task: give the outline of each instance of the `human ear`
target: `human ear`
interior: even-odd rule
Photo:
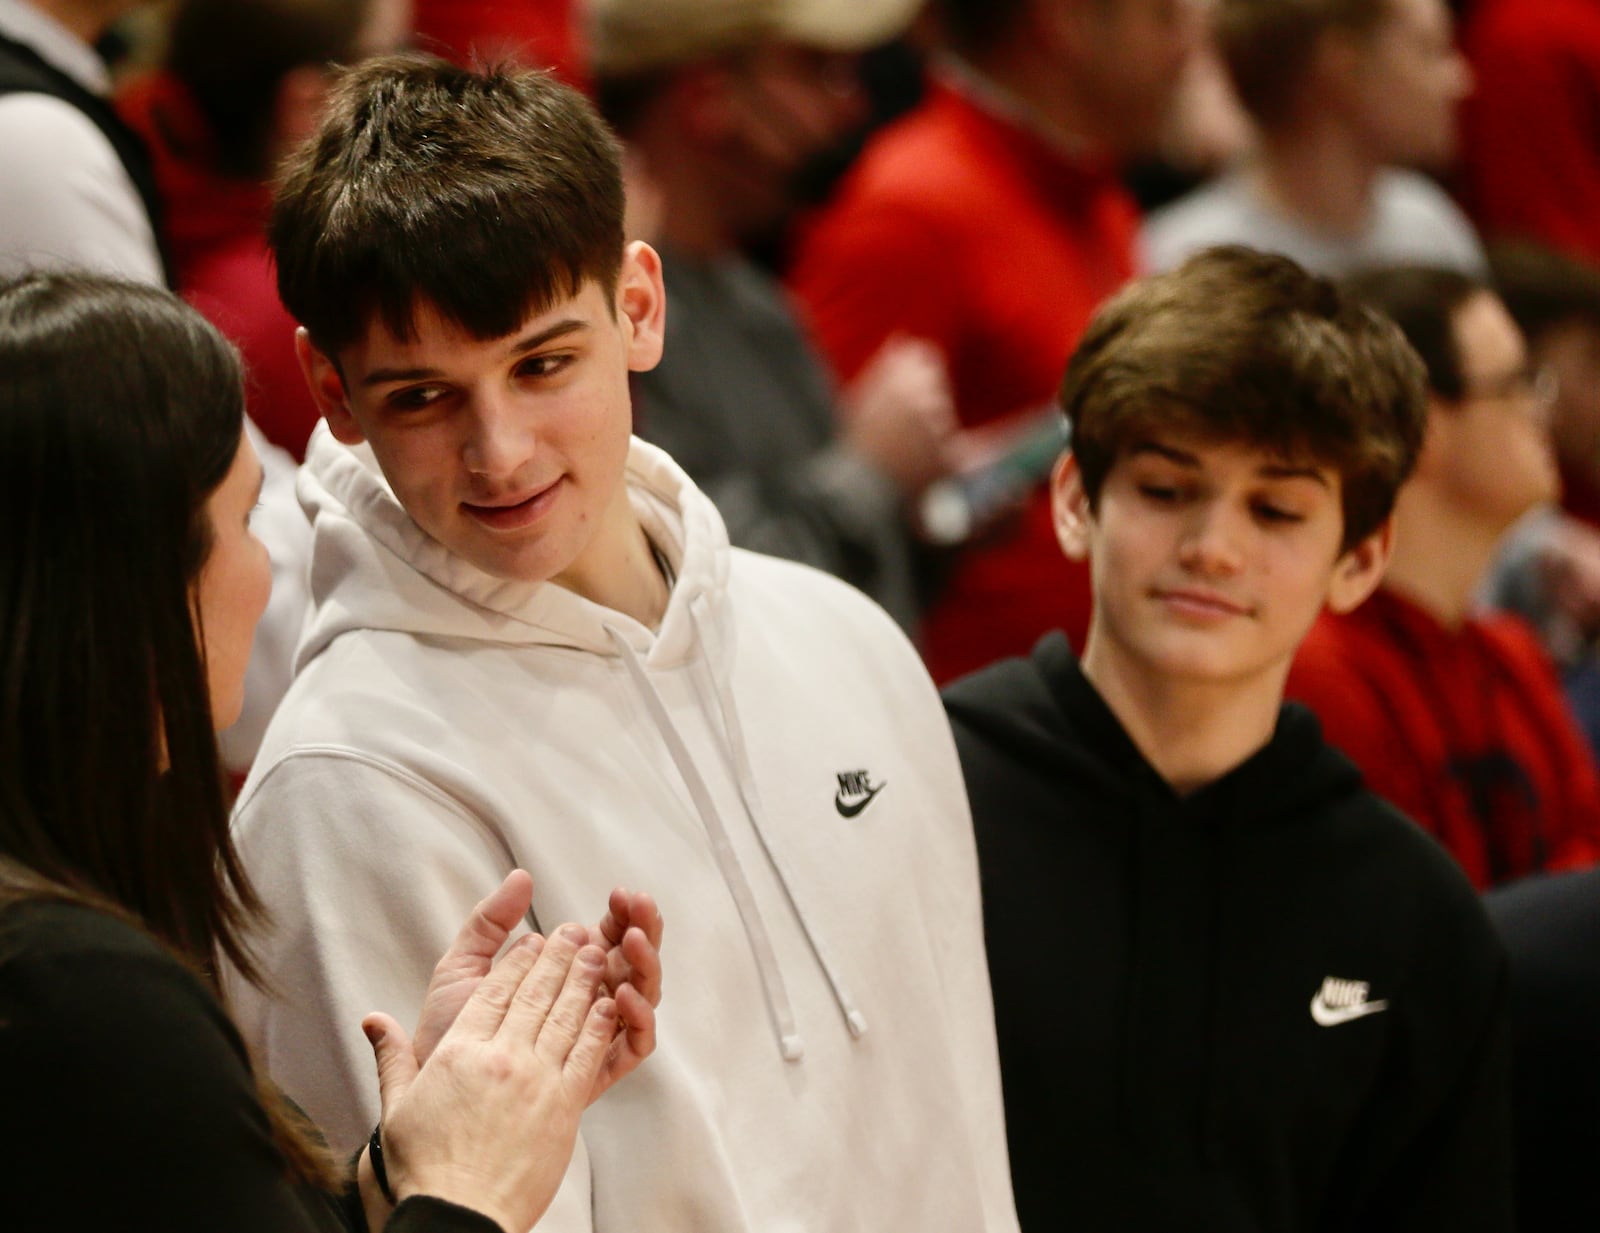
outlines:
[[[618,278],[615,307],[618,321],[625,329],[628,369],[641,372],[653,369],[659,362],[663,351],[666,304],[661,262],[656,251],[644,242],[634,241],[627,246]]]
[[[1394,518],[1392,514],[1377,529],[1342,554],[1335,564],[1328,591],[1326,606],[1333,613],[1345,613],[1351,611],[1367,599],[1378,586],[1392,554],[1394,535]]]
[[[1085,560],[1089,554],[1092,513],[1075,456],[1070,450],[1061,454],[1052,471],[1051,485],[1052,520],[1058,542],[1067,558],[1078,561]]]
[[[350,409],[343,378],[335,362],[314,345],[305,327],[299,327],[295,336],[296,355],[314,402],[327,422],[334,438],[347,445],[357,445],[365,439]]]

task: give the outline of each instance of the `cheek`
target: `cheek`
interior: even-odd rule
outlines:
[[[254,561],[251,575],[252,595],[251,610],[254,621],[259,621],[264,613],[270,601],[272,585],[272,564],[270,555],[265,546],[252,535],[254,550]]]

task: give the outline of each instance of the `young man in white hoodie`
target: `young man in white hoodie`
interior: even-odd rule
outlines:
[[[238,1017],[284,1087],[346,1147],[365,1137],[377,1108],[358,1020],[371,1008],[413,1017],[436,955],[467,905],[515,864],[533,872],[537,921],[583,918],[617,881],[651,888],[672,925],[673,983],[660,1007],[655,1061],[587,1117],[573,1167],[541,1230],[1015,1231],[970,820],[949,729],[915,652],[881,611],[846,586],[807,568],[730,548],[718,512],[665,454],[630,437],[629,377],[660,357],[665,295],[655,252],[623,241],[617,145],[581,98],[540,74],[471,73],[430,60],[390,58],[344,77],[322,130],[289,164],[275,203],[272,239],[305,370],[328,423],[312,438],[300,491],[314,524],[313,609],[295,680],[237,805],[238,842],[278,928],[261,942],[262,965],[279,989],[271,1002],[235,988]]]

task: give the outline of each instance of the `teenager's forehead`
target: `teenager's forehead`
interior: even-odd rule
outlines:
[[[602,285],[595,279],[585,279],[573,295],[560,294],[552,304],[533,306],[514,328],[502,335],[485,337],[469,329],[426,296],[419,295],[413,299],[409,312],[406,333],[397,333],[381,311],[375,307],[368,313],[363,341],[368,349],[379,348],[386,351],[419,350],[500,343],[511,347],[531,336],[566,323],[591,327],[611,316],[608,298]]]
[[[1319,458],[1309,449],[1287,450],[1275,444],[1257,442],[1250,439],[1180,430],[1141,432],[1131,438],[1118,455],[1123,459],[1155,459],[1202,471],[1217,469],[1239,470],[1270,478],[1312,478],[1331,486],[1337,483],[1339,474],[1335,466]]]

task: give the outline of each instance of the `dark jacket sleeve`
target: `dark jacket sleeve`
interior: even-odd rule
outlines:
[[[4,1168],[11,1228],[102,1231],[111,1228],[160,1228],[174,1233],[225,1228],[240,1233],[328,1228],[325,1210],[291,1181],[273,1139],[240,1041],[220,1006],[197,978],[153,945],[130,947],[113,935],[109,946],[30,951],[8,957],[0,974],[0,1102],[13,1128]]]
[[[165,1233],[327,1233],[367,1229],[354,1192],[334,1196],[293,1181],[274,1143],[243,1043],[218,1001],[197,977],[148,939],[121,924],[82,908],[52,906],[24,909],[0,937],[0,1103],[11,1129],[1,1168],[8,1229],[95,1233],[121,1228],[160,1229]],[[442,1200],[420,1196],[403,1202],[385,1226],[389,1233],[504,1233],[491,1219]]]
[[[1350,1227],[1364,1231],[1436,1229],[1504,1233],[1514,1227],[1512,1179],[1509,977],[1505,955],[1476,896],[1468,893],[1463,879],[1457,909],[1423,953],[1429,971],[1418,978],[1429,990],[1409,1019],[1405,1043],[1391,1059],[1397,1065],[1379,1084],[1395,1094],[1393,1102],[1376,1101],[1374,1119],[1356,1141],[1377,1146],[1387,1156],[1378,1184]]]

